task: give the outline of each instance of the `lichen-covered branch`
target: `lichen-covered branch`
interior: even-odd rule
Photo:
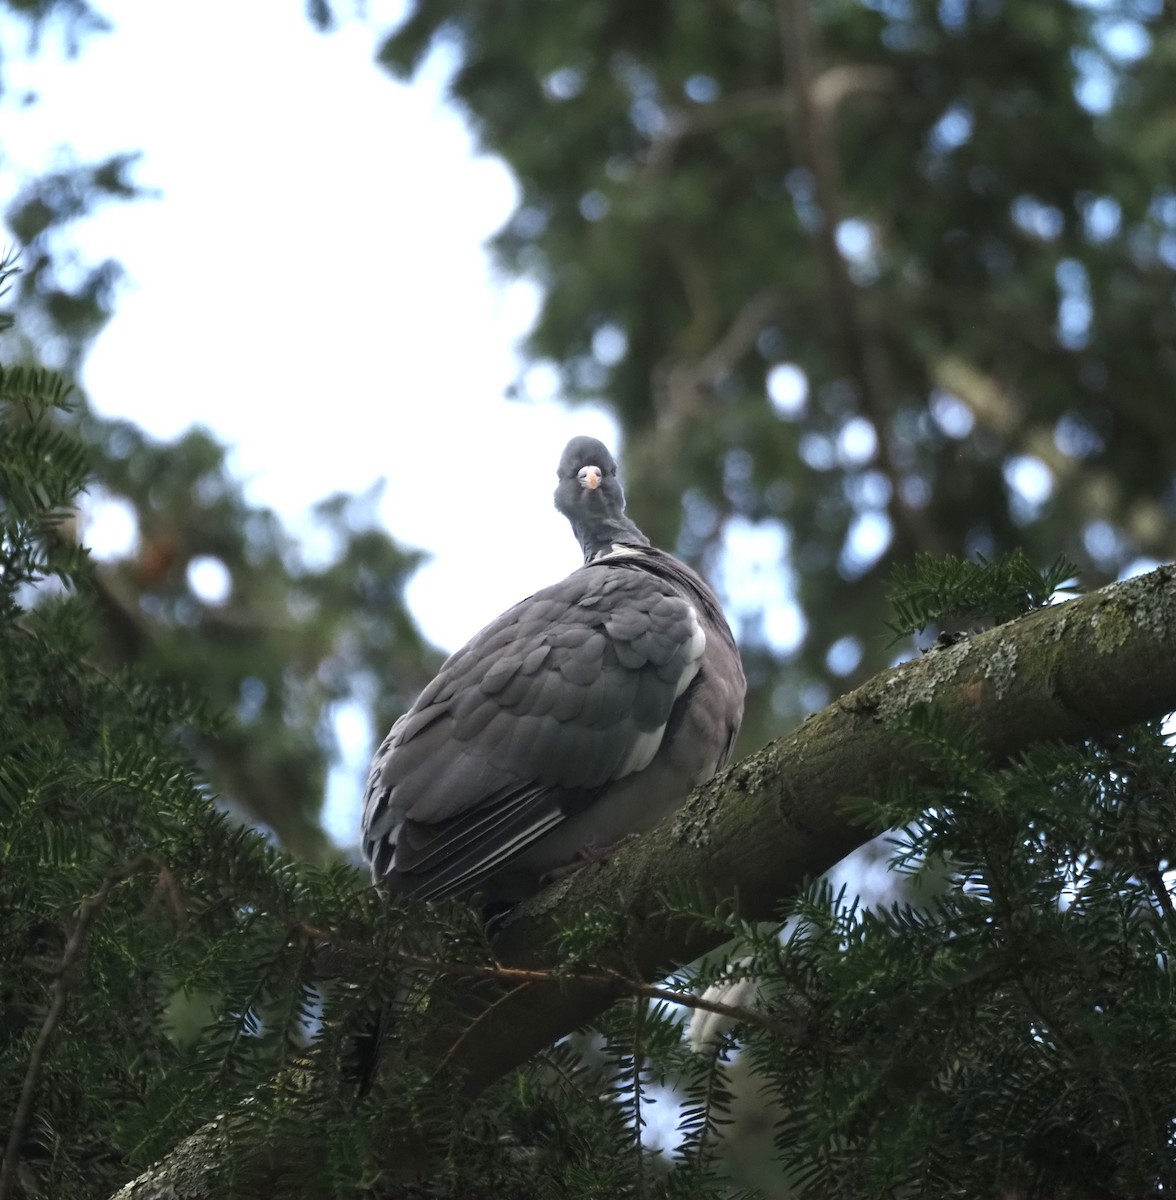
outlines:
[[[662,896],[689,882],[704,898],[734,905],[746,919],[768,919],[800,885],[831,867],[871,836],[846,816],[840,801],[875,789],[895,772],[929,779],[929,767],[895,738],[895,725],[919,706],[933,702],[947,719],[966,723],[995,763],[1007,761],[1036,742],[1102,735],[1176,709],[1176,567],[1169,566],[1038,612],[886,671],[697,790],[679,813],[605,862],[594,864],[542,892],[515,911],[494,942],[500,963],[537,972],[555,965],[557,933],[597,906],[625,914],[628,937],[616,969],[652,980],[714,948],[722,935],[664,918]],[[595,980],[533,979],[494,997],[479,991],[476,1038],[453,1028],[436,1030],[432,1051],[449,1056],[469,1098],[567,1032],[591,1020],[628,989],[606,973]],[[118,1200],[213,1200],[217,1191],[174,1187],[187,1157],[196,1165],[209,1146],[197,1138],[119,1194]],[[388,1131],[387,1167],[413,1161],[412,1147]]]

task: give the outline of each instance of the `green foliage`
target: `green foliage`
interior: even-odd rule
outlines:
[[[1156,727],[1134,730],[1101,746],[1038,747],[1021,762],[994,772],[961,737],[931,717],[911,731],[946,783],[924,790],[900,783],[875,809],[881,822],[908,821],[895,843],[896,862],[909,869],[947,864],[951,886],[932,901],[865,912],[817,887],[792,908],[797,924],[776,980],[775,1006],[805,1020],[809,1037],[787,1047],[750,1036],[748,1045],[787,1113],[777,1141],[809,1193],[822,1196],[1015,1194],[1051,1196],[1140,1196],[1170,1187],[1176,1174],[1169,1141],[1176,1043],[1170,1016],[1174,910],[1164,875],[1171,862],[1171,824],[1161,798],[1176,789],[1176,758]]]
[[[248,1158],[263,1130],[309,1108],[319,1113],[326,1134],[321,1155],[305,1168],[305,1179],[322,1181],[322,1196],[363,1167],[364,1126],[354,1127],[344,1098],[355,1094],[338,1069],[367,1013],[393,991],[388,971],[372,970],[324,995],[315,966],[318,929],[335,929],[371,944],[389,943],[402,914],[374,897],[365,876],[349,867],[305,868],[217,810],[181,741],[193,731],[214,735],[217,724],[197,705],[130,670],[106,670],[95,659],[93,641],[93,567],[71,537],[71,505],[87,474],[87,452],[63,414],[66,403],[62,381],[39,369],[6,369],[0,376],[0,906],[6,916],[0,946],[0,1124],[17,1137],[11,1170],[22,1194],[85,1198],[106,1194],[215,1115],[242,1104],[237,1157],[226,1158],[226,1175],[248,1179]]]
[[[132,202],[147,194],[133,178],[139,156],[126,152],[100,162],[80,163],[67,151],[57,155],[55,169],[25,182],[5,206],[4,219],[20,247],[21,276],[13,284],[13,310],[0,317],[5,362],[52,365],[73,383],[73,416],[91,466],[92,484],[79,500],[69,541],[85,541],[89,521],[119,508],[136,534],[121,556],[94,565],[87,577],[94,603],[86,608],[95,660],[115,672],[134,666],[202,700],[220,719],[213,725],[185,730],[186,744],[226,805],[303,857],[320,861],[340,853],[321,828],[321,812],[330,770],[346,765],[358,790],[361,771],[353,761],[343,765],[336,730],[341,715],[370,726],[373,744],[424,685],[441,658],[422,638],[404,600],[404,588],[423,556],[399,545],[377,524],[378,487],[365,495],[328,497],[308,516],[300,540],[272,512],[247,500],[244,487],[229,470],[227,449],[207,431],[195,427],[169,443],[156,442],[129,422],[102,418],[90,410],[76,379],[86,352],[113,312],[121,268],[111,260],[87,263],[67,245],[71,227],[106,204]],[[0,0],[0,11],[29,23],[31,45],[43,28],[52,27],[73,48],[107,25],[84,0],[43,0],[7,4]],[[194,584],[193,567],[223,571],[229,594],[220,599],[201,593]]]
[[[398,545],[377,523],[378,486],[362,496],[331,496],[316,505],[304,536],[319,547],[313,559],[272,511],[250,503],[227,465],[227,449],[205,430],[195,428],[169,443],[157,443],[127,421],[101,419],[83,409],[77,421],[99,481],[81,508],[88,515],[116,503],[133,513],[136,535],[126,553],[97,565],[92,580],[96,595],[96,650],[111,667],[137,666],[204,699],[225,718],[215,731],[193,733],[190,746],[217,790],[244,818],[275,833],[286,847],[311,860],[332,853],[319,824],[328,770],[339,760],[333,717],[347,707],[369,722],[374,740],[409,705],[440,659],[422,639],[404,601],[404,588],[423,556]],[[202,594],[194,583],[193,564],[218,568],[227,582],[227,596]]]
[[[24,270],[17,287],[20,303],[16,313],[16,334],[26,345],[36,345],[49,354],[55,367],[76,374],[86,350],[111,316],[122,269],[113,259],[81,266],[76,259],[64,267],[53,248],[62,230],[107,203],[133,200],[147,194],[131,177],[139,155],[122,153],[98,164],[70,164],[29,182],[9,204],[3,217],[23,249]]]
[[[487,1091],[459,1126],[436,1032],[456,1001],[446,970],[494,965],[471,915],[390,905],[348,866],[307,866],[227,819],[217,803],[264,824],[305,859],[326,858],[315,820],[331,753],[331,707],[354,702],[385,728],[433,665],[402,603],[415,560],[374,527],[374,496],[327,500],[316,516],[331,552],[309,562],[273,515],[247,503],[215,440],[199,430],[163,447],[126,424],[63,411],[64,384],[30,365],[0,375],[0,1128],[16,1132],[16,1195],[104,1195],[219,1113],[228,1115],[221,1194],[300,1196],[386,1195],[378,1153],[390,1129],[412,1131],[428,1164],[418,1192],[431,1197],[731,1197],[740,1166],[738,1100],[762,1091],[775,1135],[765,1188],[817,1196],[1142,1196],[1172,1190],[1172,1160],[1172,750],[1156,728],[1081,747],[1044,747],[995,770],[959,730],[924,712],[895,733],[935,759],[940,786],[903,782],[856,804],[862,822],[894,830],[894,870],[923,885],[920,897],[869,909],[818,884],[761,929],[684,893],[666,901],[667,920],[704,922],[734,944],[665,984],[692,1002],[704,989],[752,980],[761,1005],[696,1053],[683,1040],[680,1008],[632,998]],[[845,637],[860,642],[859,678],[888,660],[878,629],[885,577],[895,562],[918,562],[901,581],[896,630],[1012,616],[1045,602],[1075,568],[1030,569],[1064,552],[1092,584],[1175,550],[1173,380],[1172,26],[1156,4],[764,4],[559,2],[494,6],[427,0],[382,45],[383,65],[409,75],[441,37],[457,57],[453,93],[520,181],[521,204],[494,244],[503,269],[539,281],[545,293],[530,352],[558,363],[567,395],[605,401],[622,421],[633,509],[659,541],[716,568],[740,531],[777,536],[763,574],[784,579],[804,618],[801,642],[783,654],[754,601],[740,621],[752,695],[746,746],[845,685],[827,650]],[[114,304],[116,265],[61,270],[60,233],[98,203],[135,198],[132,155],[70,164],[24,189],[5,214],[26,255],[12,360],[76,366]],[[139,535],[123,560],[94,565],[77,546],[74,503],[91,463],[98,481],[87,503],[129,503]],[[590,914],[565,936],[565,974],[616,954],[625,923]],[[784,44],[802,9],[813,24],[799,51],[816,84],[818,128],[805,129]],[[193,591],[187,568],[201,556],[219,560],[232,580],[229,602],[215,605]],[[62,14],[83,33],[99,22],[82,0],[4,5],[34,23]],[[377,1078],[361,1096],[359,1036],[386,1010]],[[800,385],[795,405],[768,402],[782,371]],[[265,1148],[295,1147],[276,1184]],[[1015,483],[1026,464],[1046,480],[1034,497]],[[323,980],[321,930],[343,957]],[[1139,54],[1115,53],[1115,28],[1135,35]],[[884,534],[873,552],[855,534],[870,523]],[[331,5],[315,0],[310,19],[327,28]],[[435,963],[405,972],[396,953]]]
[[[978,621],[999,625],[1049,603],[1055,595],[1073,590],[1066,586],[1078,569],[1063,556],[1043,571],[1036,570],[1022,549],[991,561],[979,554],[976,563],[949,556],[916,555],[912,569],[897,566],[893,573],[890,596],[896,619],[888,624],[898,640],[934,624],[945,631],[973,626]]]
[[[94,568],[70,538],[69,512],[87,465],[59,380],[38,369],[0,374],[0,663],[0,905],[8,917],[0,943],[0,1108],[15,1136],[17,1195],[106,1195],[219,1114],[229,1139],[218,1152],[218,1195],[379,1196],[382,1147],[389,1129],[412,1130],[427,1167],[418,1194],[433,1197],[733,1197],[740,1164],[728,1155],[738,1094],[731,1072],[750,1067],[774,1114],[774,1180],[791,1194],[820,1196],[993,1195],[1136,1197],[1174,1183],[1169,1128],[1176,1101],[1176,1033],[1172,1024],[1171,806],[1176,795],[1176,757],[1156,727],[1086,746],[1040,748],[996,770],[930,711],[896,731],[932,762],[939,785],[917,786],[899,775],[881,796],[858,801],[860,819],[893,829],[895,869],[936,881],[920,899],[869,910],[819,884],[787,906],[777,927],[758,927],[699,903],[686,888],[666,904],[666,920],[704,922],[734,942],[664,985],[684,1000],[642,996],[617,1004],[590,1034],[570,1037],[487,1090],[458,1125],[442,1027],[461,1003],[463,973],[495,965],[476,913],[391,903],[348,866],[315,868],[290,857],[218,811],[184,747],[196,733],[215,737],[218,719],[134,669],[101,667],[94,651]],[[1034,583],[1023,568],[990,563],[950,593],[972,609],[1045,597],[1062,568]],[[736,1021],[695,1048],[683,1036],[683,1014],[706,989],[756,981]],[[566,974],[590,972],[624,946],[625,921],[589,914],[565,934]],[[364,1091],[360,1037],[380,1012],[380,1068]],[[277,1179],[266,1146],[290,1148]]]
[[[786,1031],[778,1034],[757,1019],[735,1024],[740,1053],[754,1065],[754,1083],[776,1111],[776,1185],[798,1196],[841,1197],[1018,1195],[1128,1197],[1162,1194],[1176,1179],[1169,1129],[1176,1100],[1176,1034],[1171,1019],[1175,909],[1169,883],[1173,860],[1171,805],[1176,793],[1176,754],[1158,726],[1139,727],[1101,744],[1036,747],[1017,762],[996,770],[977,753],[965,730],[950,728],[932,712],[922,712],[901,731],[899,746],[932,763],[936,786],[916,786],[898,772],[884,795],[857,801],[857,818],[891,829],[893,868],[930,881],[921,897],[870,909],[819,882],[784,908],[779,928],[752,931],[729,918],[738,960],[719,954],[690,974],[689,992],[755,978],[764,1014]],[[699,1056],[683,1128],[704,1126],[698,1079],[724,1087]],[[675,919],[714,920],[705,908],[681,896],[669,907]],[[718,1059],[730,1050],[720,1038]]]
[[[603,955],[610,948],[625,941],[626,927],[625,914],[601,909],[583,911],[576,923],[561,930],[559,943],[560,969],[573,972]]]

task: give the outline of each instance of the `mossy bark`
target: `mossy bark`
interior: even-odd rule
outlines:
[[[1176,567],[1166,567],[971,637],[884,672],[695,791],[677,815],[601,863],[589,865],[518,907],[495,938],[495,951],[504,966],[555,967],[559,932],[595,908],[624,916],[626,937],[611,966],[629,976],[652,980],[716,947],[722,935],[664,915],[663,897],[686,886],[752,920],[771,919],[784,899],[873,836],[847,816],[842,801],[882,785],[895,772],[926,778],[929,769],[896,733],[896,726],[918,706],[933,703],[948,721],[964,722],[995,763],[1007,761],[1034,743],[1097,736],[1176,710]],[[438,1028],[430,1051],[447,1056],[467,1099],[565,1033],[591,1020],[625,991],[622,985],[564,981],[527,984],[496,993],[482,983],[465,1011],[476,1026]],[[209,1130],[182,1143],[171,1158],[119,1193],[118,1200],[208,1200],[219,1195],[209,1160]],[[392,1177],[406,1180],[420,1165],[411,1143],[389,1132],[386,1161]]]

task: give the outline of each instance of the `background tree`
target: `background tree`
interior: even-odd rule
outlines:
[[[763,574],[785,578],[800,610],[798,633],[784,614],[750,606],[739,631],[754,687],[746,747],[882,666],[892,652],[876,631],[889,569],[917,551],[990,554],[1022,545],[1040,563],[1065,550],[1091,584],[1114,577],[1138,559],[1173,556],[1173,223],[1170,94],[1164,80],[1176,33],[1159,0],[1104,4],[910,0],[902,3],[704,2],[514,4],[502,10],[444,0],[417,4],[379,51],[382,64],[407,76],[436,39],[447,39],[461,59],[451,88],[488,149],[504,157],[522,184],[522,204],[494,244],[504,268],[539,280],[545,300],[528,349],[558,364],[568,396],[605,398],[623,424],[633,506],[654,537],[719,574],[750,542]]]
[[[86,465],[83,446],[53,421],[64,388],[47,373],[22,368],[0,375],[0,659],[4,664],[0,798],[3,989],[0,1094],[10,1121],[0,1173],[0,1196],[100,1196],[135,1175],[120,1197],[730,1195],[715,1161],[730,1104],[732,1036],[757,1068],[778,1125],[778,1163],[767,1194],[1133,1196],[1162,1193],[1176,1174],[1169,1137],[1176,1074],[1171,1005],[1170,803],[1176,760],[1154,726],[1072,747],[1049,742],[1051,733],[1098,733],[1176,699],[1170,652],[1176,600],[1172,569],[943,649],[855,692],[733,773],[686,816],[522,910],[490,948],[475,913],[386,901],[353,868],[303,865],[216,812],[175,735],[216,724],[132,671],[113,676],[95,664],[86,619],[96,600],[84,554],[62,530]],[[826,868],[873,827],[902,827],[895,865],[950,884],[935,900],[868,913],[822,886],[794,891],[802,871]],[[958,567],[928,568],[907,590],[902,609],[918,624],[961,602],[998,617],[1042,603],[1057,581],[1000,565],[962,587]],[[679,1008],[713,1012],[734,1025],[694,1052],[683,1042]],[[375,1010],[395,1005],[374,1080],[356,1050]],[[644,1132],[652,1105],[683,1097],[659,1160]],[[735,938],[740,960],[720,953],[652,988],[642,978]],[[170,1005],[197,992],[207,997],[209,1017],[196,1031],[177,1025]],[[627,992],[597,1023],[598,1046],[550,1040]],[[754,1006],[710,999],[711,988],[747,978],[764,994]],[[836,810],[861,783],[887,778],[889,791],[856,801],[851,822]],[[786,901],[768,930],[745,920],[766,918],[771,900]],[[715,910],[714,899],[737,887],[742,899]],[[510,1019],[521,1000],[533,1023]]]

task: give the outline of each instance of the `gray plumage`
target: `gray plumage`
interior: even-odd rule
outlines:
[[[386,889],[427,899],[477,892],[490,901],[514,901],[536,890],[544,876],[589,851],[650,827],[725,764],[741,720],[745,683],[734,640],[712,591],[693,570],[653,546],[628,517],[614,459],[599,441],[581,436],[570,441],[559,463],[555,505],[569,520],[585,554],[584,566],[512,607],[451,656],[407,713],[397,721],[374,757],[365,797],[362,837],[375,882]]]

